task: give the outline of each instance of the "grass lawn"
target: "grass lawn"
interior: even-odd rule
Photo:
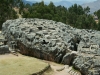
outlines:
[[[20,56],[22,57],[12,57],[0,59],[0,75],[30,75],[41,70],[49,64],[42,62],[42,61],[35,58],[24,56]]]

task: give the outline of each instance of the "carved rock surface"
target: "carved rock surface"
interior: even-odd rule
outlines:
[[[72,63],[73,63],[73,66],[79,70],[85,75],[100,75],[100,63],[96,60],[100,60],[100,31],[91,30],[83,29],[77,29],[63,23],[50,20],[41,19],[37,19],[37,18],[32,19],[20,18],[22,19],[8,20],[4,23],[3,24],[2,29],[2,33],[8,41],[9,46],[11,41],[15,41],[17,45],[17,48],[19,48],[20,52],[21,53],[25,55],[33,56],[38,58],[43,59],[54,61],[59,63],[68,64],[68,65]],[[72,51],[77,51],[76,53],[72,53]]]
[[[9,43],[8,43],[10,47],[10,42],[12,41],[16,41],[17,44],[19,48],[21,53],[27,55],[33,56],[38,58],[43,59],[54,61],[59,63],[61,62],[63,57],[66,53],[70,52],[71,51],[67,49],[70,48],[71,48],[71,42],[69,42],[74,36],[74,34],[70,34],[70,30],[72,29],[73,30],[74,28],[68,25],[63,24],[63,23],[50,20],[38,19],[34,18],[36,19],[28,19],[22,18],[24,19],[8,20],[3,24],[2,31],[2,35],[3,33],[6,39],[7,39]]]

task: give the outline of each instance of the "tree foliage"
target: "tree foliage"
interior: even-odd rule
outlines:
[[[94,12],[95,16],[96,14],[97,16],[100,20],[100,9],[98,11]]]
[[[69,24],[75,27],[83,29],[96,29],[96,25],[97,26],[95,21],[94,20],[93,16],[89,14],[88,14],[90,10],[90,8],[89,7],[83,8],[82,7],[82,6],[76,4],[72,5],[68,10],[68,14],[67,19],[68,24]]]
[[[4,22],[9,19],[14,19],[18,17],[17,14],[13,8],[14,7],[18,6],[19,7],[20,6],[20,2],[23,2],[20,0],[1,0],[0,3],[0,30],[2,27],[3,22]]]
[[[9,19],[13,19],[17,18],[16,12],[15,12],[13,8],[15,7],[19,8],[19,12],[22,16],[24,18],[35,18],[46,19],[53,20],[58,22],[62,22],[66,24],[68,24],[74,27],[76,27],[81,29],[85,28],[83,29],[95,29],[100,30],[100,26],[99,28],[100,24],[99,26],[100,23],[96,24],[96,23],[92,15],[88,14],[90,12],[90,8],[88,7],[84,8],[80,5],[75,4],[68,8],[63,7],[65,6],[58,5],[60,6],[56,6],[52,3],[54,2],[51,2],[47,5],[45,5],[44,1],[42,1],[37,3],[31,4],[33,5],[27,4],[26,5],[23,1],[22,3],[23,0],[3,0],[1,1],[0,2],[0,29],[1,27],[3,22],[4,22]],[[100,10],[99,10],[96,12],[95,13],[99,18],[100,20]]]
[[[33,4],[33,5],[29,7],[27,11],[24,11],[23,17],[26,18],[35,18],[46,19],[58,21],[65,23],[66,23],[66,17],[67,19],[66,14],[67,16],[66,12],[67,14],[67,9],[66,8],[62,6],[57,6],[57,7],[52,3],[54,2],[50,2],[50,4],[49,5],[45,5],[43,0],[42,2]]]

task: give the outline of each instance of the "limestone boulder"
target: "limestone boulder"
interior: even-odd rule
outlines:
[[[42,59],[53,61],[60,63],[67,64],[69,65],[73,63],[74,68],[78,69],[79,70],[85,75],[100,75],[100,66],[99,66],[100,64],[98,60],[100,60],[100,31],[84,29],[80,29],[74,28],[68,25],[64,24],[63,23],[50,20],[33,18],[21,18],[19,19],[11,20],[7,20],[2,26],[2,33],[7,40],[9,46],[11,45],[11,41],[14,41],[15,43],[15,44],[22,54],[36,57]],[[76,53],[74,52],[72,51],[76,51]]]
[[[8,20],[4,23],[3,24],[2,29],[2,33],[5,37],[6,38],[7,38],[9,46],[11,45],[11,41],[15,41],[15,44],[16,42],[18,48],[20,49],[20,53],[27,55],[33,56],[39,58],[48,60],[55,61],[59,63],[61,62],[63,57],[66,53],[70,51],[66,48],[68,48],[68,44],[72,44],[71,43],[70,41],[69,43],[67,42],[71,40],[71,36],[67,30],[73,29],[73,28],[60,22],[52,21],[52,20],[36,19],[38,18],[30,19],[23,18],[21,19],[12,20]],[[75,35],[73,34],[72,34],[73,36]]]

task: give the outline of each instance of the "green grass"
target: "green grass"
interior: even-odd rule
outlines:
[[[35,58],[23,56],[21,57],[14,57],[8,58],[0,59],[0,75],[30,75],[41,70],[49,64],[42,62],[42,61]]]

